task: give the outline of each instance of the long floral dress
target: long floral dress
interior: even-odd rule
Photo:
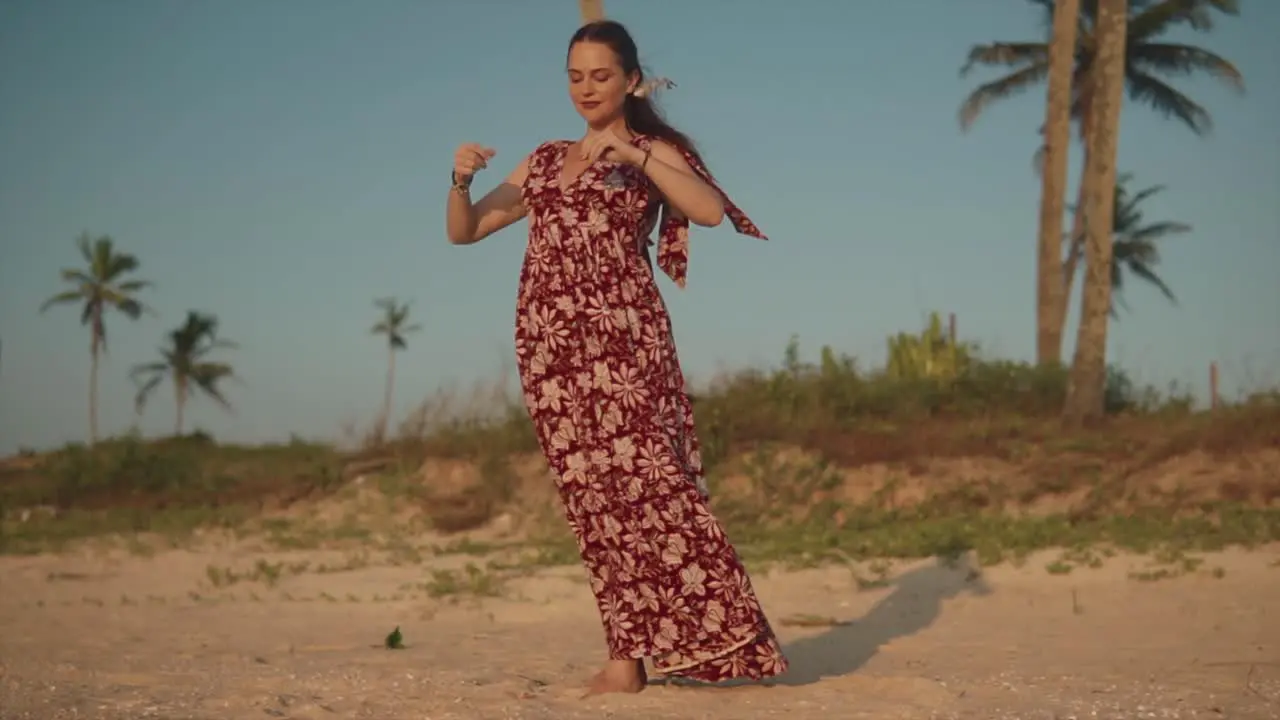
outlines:
[[[515,344],[525,401],[579,547],[602,619],[612,659],[652,658],[656,672],[709,682],[744,677],[758,679],[784,672],[788,665],[737,554],[709,509],[691,406],[676,353],[669,316],[658,290],[648,254],[649,234],[658,223],[661,196],[640,169],[601,159],[559,185],[570,141],[551,141],[535,149],[522,193],[529,220],[529,238],[519,284]],[[687,271],[687,219],[662,211],[657,264],[683,288]],[[725,212],[739,232],[764,239],[759,230],[727,200]],[[709,183],[712,178],[695,154],[684,153],[691,166]],[[652,140],[641,135],[632,141],[647,151]]]

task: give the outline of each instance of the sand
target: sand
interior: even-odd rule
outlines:
[[[603,657],[603,632],[579,567],[543,570],[511,580],[499,597],[430,597],[420,589],[433,570],[476,558],[441,557],[414,564],[284,574],[275,586],[248,581],[212,588],[208,567],[251,568],[256,561],[340,565],[332,552],[264,553],[226,547],[142,557],[125,553],[0,558],[0,719],[373,718],[380,720],[643,718],[935,719],[961,718],[1280,718],[1280,547],[1209,555],[1197,571],[1170,579],[1140,581],[1130,575],[1150,561],[1126,556],[1057,576],[1046,571],[1054,553],[981,570],[930,561],[894,564],[884,587],[860,589],[849,568],[756,571],[756,586],[794,665],[789,675],[768,687],[697,688],[656,686],[638,695],[579,699],[581,683]],[[394,652],[381,647],[384,636],[399,624],[407,647]],[[814,627],[794,621],[803,617],[829,618],[834,624]]]

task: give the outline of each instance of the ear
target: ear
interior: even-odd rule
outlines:
[[[640,71],[634,71],[628,76],[627,90],[627,94],[634,94],[639,87],[642,79]]]

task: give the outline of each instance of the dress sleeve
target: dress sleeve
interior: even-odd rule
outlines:
[[[686,286],[689,255],[688,233],[690,221],[663,203],[659,225],[659,239],[657,257],[658,266],[681,288]],[[714,179],[702,161],[696,154],[682,148],[681,152],[686,161],[698,176],[717,190],[724,200],[725,213],[738,233],[764,240],[768,239],[760,230],[727,196]]]

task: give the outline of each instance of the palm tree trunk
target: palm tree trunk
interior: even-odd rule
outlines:
[[[579,6],[581,20],[584,24],[600,20],[604,18],[603,5],[603,0],[579,0],[578,4]]]
[[[1084,248],[1084,215],[1083,210],[1085,199],[1085,184],[1081,182],[1078,188],[1075,212],[1073,214],[1071,233],[1067,256],[1062,265],[1064,288],[1064,301],[1061,307],[1061,317],[1059,321],[1060,327],[1065,327],[1068,301]],[[1088,154],[1086,149],[1085,156],[1085,165],[1088,161]]]
[[[1071,127],[1071,87],[1075,66],[1075,50],[1080,0],[1060,0],[1054,4],[1053,33],[1050,45],[1049,70],[1045,127],[1045,154],[1042,170],[1042,194],[1040,211],[1037,267],[1037,364],[1060,364],[1064,322],[1058,322],[1057,317],[1063,316],[1067,301],[1061,255],[1061,240]]]
[[[1063,417],[1069,424],[1078,425],[1100,418],[1104,413],[1107,332],[1111,302],[1112,231],[1116,177],[1116,162],[1122,98],[1128,7],[1128,0],[1099,0],[1095,27],[1098,46],[1093,77],[1094,87],[1090,88],[1088,154],[1083,179],[1086,187],[1084,209],[1086,267],[1080,322]]]
[[[1072,221],[1066,257],[1061,261],[1060,268],[1062,279],[1062,292],[1059,304],[1054,308],[1050,332],[1057,342],[1054,357],[1061,358],[1062,342],[1065,337],[1066,324],[1075,277],[1084,252],[1084,206],[1086,185],[1083,178],[1078,184],[1075,209],[1072,215]],[[1088,164],[1088,152],[1086,147],[1084,165]]]
[[[101,339],[98,328],[98,323],[95,319],[92,332],[91,349],[91,363],[89,385],[89,400],[88,405],[90,444],[96,444],[98,440],[97,405],[98,387],[98,375]]]
[[[180,379],[175,379],[174,385],[175,397],[175,427],[174,434],[175,438],[180,438],[183,436],[185,403],[186,397],[186,384],[184,380]]]
[[[396,363],[395,360],[395,347],[389,348],[389,361],[384,393],[384,402],[380,420],[378,437],[380,442],[385,440],[392,406],[394,380]]]
[[[1087,185],[1083,176],[1078,183],[1070,234],[1068,238],[1066,258],[1062,261],[1063,287],[1061,302],[1056,309],[1054,329],[1059,343],[1058,355],[1061,356],[1061,343],[1064,336],[1074,281],[1084,250],[1084,231],[1085,205]],[[1083,87],[1078,89],[1083,96],[1082,102],[1083,109],[1080,125],[1079,137],[1083,151],[1084,167],[1088,166],[1091,113],[1092,104],[1089,99],[1090,88]]]

